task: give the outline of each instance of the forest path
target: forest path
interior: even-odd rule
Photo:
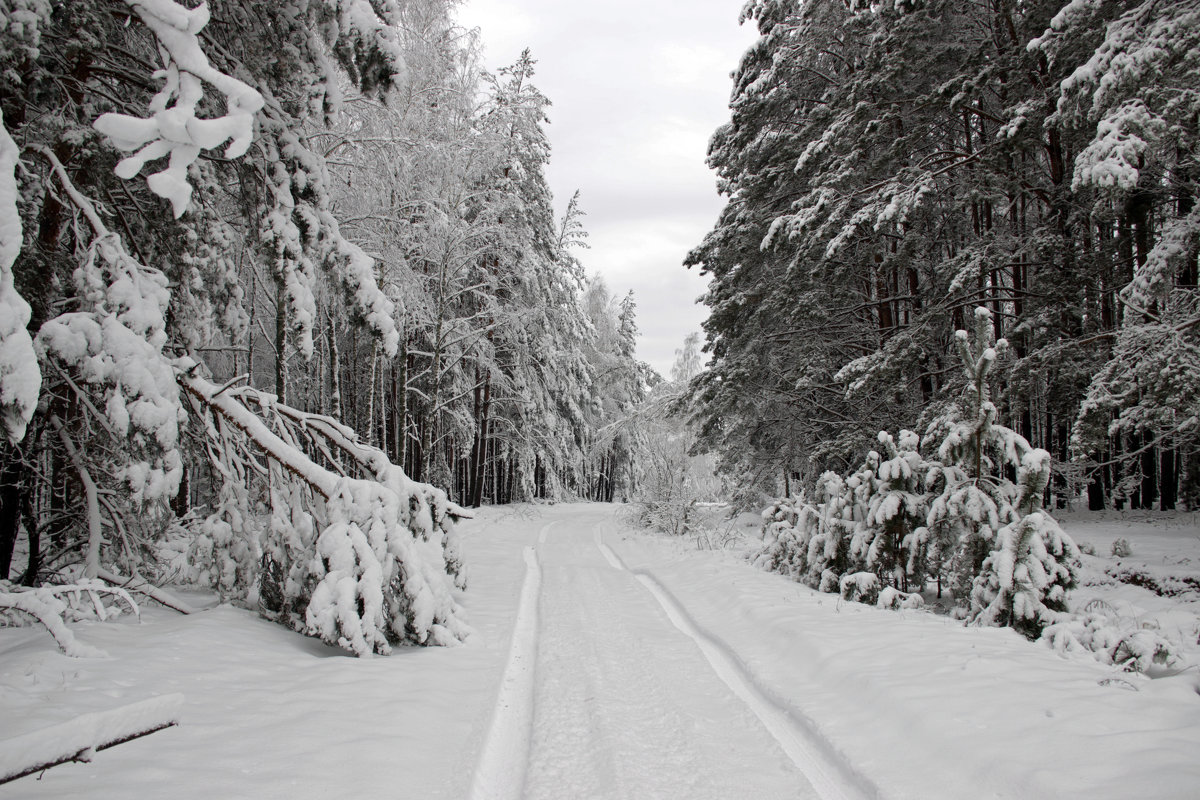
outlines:
[[[525,552],[527,571],[508,663],[491,729],[476,776],[473,798],[756,798],[855,798],[806,748],[801,731],[759,694],[733,654],[693,626],[683,609],[650,574],[628,569],[605,541],[605,532],[615,529],[612,506],[577,507],[551,510]]]

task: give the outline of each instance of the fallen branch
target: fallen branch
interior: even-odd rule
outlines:
[[[165,591],[151,584],[139,575],[134,575],[127,578],[122,577],[104,568],[100,568],[97,577],[104,581],[132,592],[148,597],[164,606],[186,615],[196,613],[196,609]]]
[[[127,742],[179,723],[183,695],[171,694],[145,700],[108,711],[87,713],[66,722],[0,741],[0,785],[64,763],[90,761],[96,752]]]
[[[31,617],[42,625],[53,638],[63,654],[73,657],[102,657],[106,654],[97,648],[79,642],[67,626],[63,616],[67,608],[65,603],[54,595],[36,590],[27,591],[0,592],[0,612],[17,612]]]

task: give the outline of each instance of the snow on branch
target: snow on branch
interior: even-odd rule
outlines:
[[[3,117],[0,113],[0,422],[8,439],[15,443],[24,438],[26,428],[34,412],[40,391],[41,376],[32,341],[27,329],[31,314],[30,306],[15,289],[12,269],[22,245],[22,228],[17,203],[16,167],[19,153],[17,147],[3,124]]]
[[[254,88],[212,67],[199,44],[198,33],[210,21],[207,2],[190,10],[171,0],[124,0],[157,36],[165,67],[154,74],[165,84],[150,102],[150,117],[143,118],[117,113],[102,114],[93,125],[122,151],[137,151],[117,164],[116,174],[123,179],[133,178],[148,161],[169,157],[168,168],[147,177],[147,184],[154,193],[171,201],[176,219],[186,211],[193,190],[186,172],[202,150],[214,148],[228,141],[224,154],[227,159],[244,155],[252,140],[254,114],[263,106],[263,98]],[[205,120],[196,116],[197,107],[202,99],[204,83],[211,84],[225,95],[226,115]]]
[[[54,639],[61,652],[71,657],[104,657],[103,650],[78,642],[67,625],[67,621],[88,618],[105,621],[121,615],[121,608],[105,606],[105,597],[114,599],[136,616],[141,616],[137,605],[123,589],[107,586],[97,581],[84,579],[76,583],[35,588],[19,587],[6,581],[0,582],[0,623],[21,625],[31,619],[42,625]]]
[[[90,761],[94,753],[179,723],[183,695],[171,694],[152,698],[107,711],[86,713],[68,721],[0,741],[0,785],[59,764],[75,761]]]
[[[158,499],[175,495],[183,465],[178,449],[178,426],[183,413],[170,359],[162,352],[167,340],[165,320],[170,298],[166,275],[139,263],[126,250],[120,237],[107,229],[92,203],[74,187],[61,163],[48,148],[36,148],[47,159],[72,204],[86,217],[95,234],[74,277],[81,310],[65,313],[42,324],[35,342],[41,354],[57,359],[82,379],[80,391],[99,395],[89,407],[103,410],[104,418],[99,420],[114,436],[128,437],[130,457],[116,473],[130,487],[134,501]]]
[[[466,587],[454,522],[469,513],[449,502],[443,491],[411,480],[378,449],[360,443],[354,433],[331,418],[301,412],[249,387],[218,386],[183,366],[179,379],[206,431],[210,460],[223,481],[218,510],[205,521],[191,553],[199,578],[206,578],[223,593],[256,605],[265,616],[359,655],[385,654],[397,643],[449,645],[462,640],[469,631],[452,591]],[[271,519],[264,521],[251,501],[246,482],[255,476],[266,477]]]

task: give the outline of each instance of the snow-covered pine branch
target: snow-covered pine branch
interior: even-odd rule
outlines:
[[[44,358],[57,360],[67,372],[80,378],[71,386],[90,397],[84,407],[104,415],[99,421],[113,436],[128,437],[127,460],[116,466],[116,478],[128,486],[135,501],[163,499],[176,494],[183,464],[178,450],[179,426],[183,415],[171,360],[162,350],[166,343],[165,318],[170,298],[166,277],[158,270],[140,264],[127,251],[121,238],[106,227],[92,203],[75,188],[62,164],[48,147],[37,150],[51,164],[54,174],[77,211],[84,216],[93,232],[83,261],[74,274],[81,310],[61,314],[41,325],[35,344]]]
[[[19,150],[5,127],[0,112],[0,420],[4,427],[4,434],[11,443],[20,441],[35,410],[40,389],[41,376],[31,337],[26,329],[31,313],[30,306],[14,287],[13,267],[22,246],[22,227],[17,205],[16,170]]]
[[[209,21],[209,7],[205,1],[191,10],[171,0],[124,0],[157,37],[164,66],[154,74],[165,83],[151,101],[148,119],[112,112],[101,115],[93,126],[122,151],[137,151],[117,164],[116,174],[125,180],[134,177],[147,162],[169,157],[167,168],[146,178],[150,190],[171,202],[175,218],[181,217],[188,207],[193,189],[187,172],[202,150],[215,148],[228,141],[223,157],[235,158],[244,154],[252,142],[254,115],[264,104],[259,91],[211,66],[197,36]],[[205,82],[213,86],[225,95],[226,112],[224,116],[204,119],[196,116],[197,108],[203,98]]]
[[[462,640],[468,632],[452,590],[465,587],[465,576],[453,523],[468,513],[450,502],[441,490],[411,481],[378,450],[360,443],[354,433],[331,418],[308,414],[278,403],[272,396],[245,387],[225,390],[185,368],[178,376],[206,430],[213,467],[225,480],[220,508],[207,521],[191,552],[197,575],[206,578],[226,595],[257,606],[263,613],[291,627],[360,655],[389,652],[396,643],[448,645]],[[251,462],[257,453],[264,460],[271,516],[268,522],[257,518],[247,487],[262,466]],[[313,459],[323,458],[337,473]]]

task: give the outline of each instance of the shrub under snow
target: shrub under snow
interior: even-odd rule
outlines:
[[[1121,667],[1127,671],[1151,674],[1173,672],[1184,667],[1184,660],[1176,645],[1155,627],[1142,626],[1133,621],[1122,618],[1108,603],[1092,602],[1080,614],[1061,614],[1054,623],[1045,628],[1041,640],[1061,654],[1089,653],[1103,663]]]

